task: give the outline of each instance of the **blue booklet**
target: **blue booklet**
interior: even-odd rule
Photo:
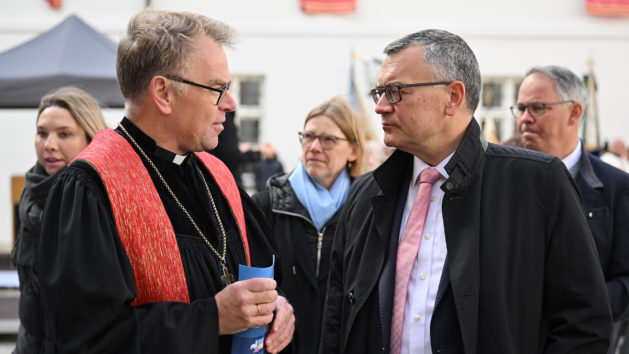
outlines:
[[[265,335],[265,326],[255,327],[233,335],[232,340],[232,354],[267,354],[264,347]],[[239,275],[238,280],[244,280],[254,278],[273,278],[274,272],[274,258],[271,266],[265,268],[251,267],[244,265],[239,265]]]

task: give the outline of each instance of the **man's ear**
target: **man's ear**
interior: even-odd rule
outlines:
[[[466,92],[464,84],[460,81],[455,81],[447,86],[448,94],[448,100],[446,103],[445,114],[449,116],[454,116],[465,102]]]
[[[167,115],[171,113],[173,96],[173,92],[172,85],[169,80],[162,76],[158,75],[152,78],[149,84],[149,92],[152,100],[155,106],[162,114]]]
[[[579,124],[579,119],[581,118],[583,111],[583,107],[581,103],[577,102],[575,102],[572,106],[571,110],[570,111],[570,116],[568,122],[569,125]]]

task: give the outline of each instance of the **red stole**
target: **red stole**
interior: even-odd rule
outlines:
[[[126,139],[113,130],[101,130],[94,138],[88,147],[75,158],[86,161],[99,173],[107,191],[117,229],[133,269],[137,294],[131,305],[139,305],[145,303],[170,301],[190,303],[188,289],[174,230],[150,176],[140,157]],[[226,198],[239,229],[248,265],[250,265],[250,258],[244,214],[239,190],[232,175],[224,163],[208,153],[196,153],[218,185],[221,191]]]

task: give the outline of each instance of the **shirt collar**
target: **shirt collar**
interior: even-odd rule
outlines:
[[[442,178],[447,179],[449,178],[449,175],[445,169],[446,164],[448,163],[454,154],[454,151],[436,166],[431,166],[426,163],[416,156],[414,156],[413,161],[413,169],[412,180],[413,186],[417,183],[419,175],[424,169],[429,168],[435,168],[442,176]]]
[[[581,143],[580,139],[578,139],[578,143],[574,150],[568,155],[562,159],[562,161],[566,166],[568,170],[572,170],[577,163],[579,162],[581,155]]]

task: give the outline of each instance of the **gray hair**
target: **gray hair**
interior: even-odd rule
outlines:
[[[481,78],[478,63],[472,50],[462,38],[445,30],[428,29],[408,35],[389,44],[384,50],[385,55],[391,55],[413,45],[424,46],[424,60],[431,65],[434,71],[436,81],[460,81],[464,84],[466,92],[467,106],[473,113],[478,106],[481,86]]]
[[[554,88],[560,101],[567,101],[572,100],[580,103],[583,107],[582,116],[589,101],[589,92],[582,79],[570,70],[566,68],[558,66],[537,66],[529,70],[526,74],[527,77],[532,74],[539,73],[546,75],[552,79]]]
[[[193,44],[195,37],[201,34],[212,38],[224,46],[230,46],[233,41],[233,32],[230,27],[225,24],[202,15],[186,12],[178,12],[150,9],[146,9],[133,16],[128,25],[127,36],[120,41],[117,53],[117,78],[124,98],[132,101],[141,97],[145,94],[148,83],[155,75],[178,74],[185,72],[190,54],[194,51]]]

